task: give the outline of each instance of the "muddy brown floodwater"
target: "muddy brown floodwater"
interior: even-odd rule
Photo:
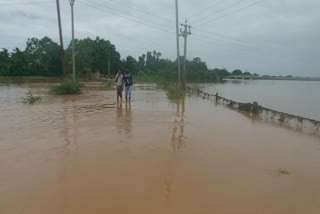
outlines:
[[[320,213],[320,141],[319,137],[292,131],[263,122],[252,120],[238,113],[195,96],[187,97],[185,101],[175,102],[168,101],[164,92],[151,85],[142,85],[134,87],[132,104],[114,104],[114,92],[91,90],[79,96],[60,97],[47,95],[47,89],[42,85],[0,85],[0,214],[98,214],[113,213],[150,214],[232,214],[299,214],[303,213],[314,214]],[[42,102],[32,106],[21,104],[20,99],[30,87],[37,93],[43,94],[44,98]]]

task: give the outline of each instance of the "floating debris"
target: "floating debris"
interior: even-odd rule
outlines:
[[[281,167],[278,171],[280,175],[290,175],[290,172],[288,170],[284,169],[281,169]]]

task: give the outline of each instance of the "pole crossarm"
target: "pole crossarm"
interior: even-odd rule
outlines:
[[[192,26],[188,25],[187,20],[185,20],[185,24],[181,24],[180,35],[181,36],[184,38],[184,57],[183,64],[182,81],[182,88],[185,88],[186,84],[186,70],[187,52],[187,39],[190,34],[191,36],[191,27]]]

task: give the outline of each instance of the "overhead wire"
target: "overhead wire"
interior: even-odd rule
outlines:
[[[114,0],[106,0],[108,1],[114,3],[112,4],[117,4],[130,9],[133,10],[138,11],[142,13],[147,14],[150,16],[155,17],[159,19],[161,19],[168,22],[174,22],[174,20],[166,18],[167,17],[163,17],[156,15],[153,13],[149,11],[143,10],[137,7],[130,7],[129,5],[125,4],[122,2],[118,2]]]
[[[127,16],[122,15],[123,11],[121,11],[93,1],[82,2],[83,1],[77,1],[81,4],[87,6],[108,14],[112,14],[120,17],[154,29],[163,31],[169,33],[176,33],[171,31],[170,31],[164,26],[158,23],[149,20],[147,24],[143,19],[130,15],[125,15]],[[224,44],[220,43],[216,41],[226,42],[222,40],[215,40],[212,38],[210,38],[210,42],[207,41],[208,37],[201,35],[195,35],[194,39],[204,43],[212,45],[213,42],[220,46],[229,47]],[[213,20],[209,20],[208,24],[209,23],[213,22],[240,11],[253,6],[265,0],[260,0],[244,7],[242,7],[234,11],[223,16],[217,18]],[[164,20],[174,23],[174,21],[161,17],[155,15],[151,13],[135,8],[117,2],[113,4],[122,5],[130,9],[148,14],[151,16]],[[40,1],[38,2],[32,2],[0,4],[0,6],[13,5],[20,5],[35,4],[56,3],[53,1]],[[247,0],[241,0],[227,7],[220,10],[220,13],[240,4]],[[99,5],[109,9],[110,11],[103,10],[95,5]],[[210,7],[216,6],[224,1],[218,1]],[[199,30],[197,27],[202,25],[205,23],[201,23],[194,28]],[[207,33],[215,34],[217,33],[201,31]],[[116,2],[113,0],[109,0],[107,1]],[[188,18],[192,18],[196,13],[190,17]],[[155,44],[154,40],[151,44]],[[91,4],[86,3],[91,2]],[[148,24],[150,23],[155,25]]]
[[[196,40],[212,45],[212,43],[214,43],[220,46],[226,47],[231,48],[225,44],[230,44],[230,41],[226,40],[228,39],[221,40],[223,39],[218,39],[208,38],[208,36],[198,35],[197,35],[195,39]],[[151,27],[150,25],[146,25],[145,23],[140,22],[138,23],[143,24],[149,27]],[[94,7],[96,9],[98,9],[104,12],[107,12],[100,9],[102,8],[100,8]],[[242,0],[237,2],[239,5],[239,3],[244,1],[246,0]],[[243,42],[235,41],[238,43],[242,43]],[[156,29],[160,29],[164,30],[162,28],[158,28]],[[157,23],[153,23],[157,25],[159,24]],[[210,42],[208,41],[207,40],[208,39],[210,39]],[[122,12],[118,10],[117,12],[121,12],[120,13]],[[203,38],[207,39],[205,41]],[[88,2],[92,2],[94,1],[90,1]],[[120,15],[120,17],[124,17]],[[132,21],[136,21],[138,20],[134,20]],[[171,32],[169,33],[173,33],[175,32]],[[93,7],[91,4],[90,6]],[[228,10],[230,7],[229,5]],[[117,15],[119,15],[120,14],[115,14]],[[167,30],[164,31],[168,32]],[[153,28],[155,27],[153,26],[152,26]],[[233,6],[235,5],[234,3]],[[109,6],[108,8],[110,9]],[[83,3],[82,1],[81,3]],[[88,6],[90,5],[86,5]],[[112,13],[114,14],[116,13]],[[132,20],[131,18],[130,20]],[[140,46],[139,44],[138,46]],[[225,9],[226,11],[226,8]]]
[[[168,26],[167,24],[165,25],[157,22],[153,22],[155,21],[150,19],[147,21],[139,16],[135,15],[127,14],[123,15],[124,11],[121,11],[105,5],[97,3],[98,2],[91,1],[87,1],[94,5],[99,5],[100,8],[101,6],[107,9],[113,13],[114,14],[118,14],[118,15],[130,17],[134,18],[134,19],[144,23],[157,25],[158,26],[168,31]]]
[[[200,23],[204,21],[212,15],[216,15],[233,8],[246,1],[248,0],[239,0],[236,2],[234,2],[226,7],[222,8],[223,9],[216,10],[212,13],[206,16],[200,17],[199,17],[194,21],[195,23],[200,22]]]
[[[99,5],[100,8],[101,6],[109,9],[110,10],[120,13],[124,13],[125,12],[120,10],[109,6],[110,5],[103,4],[99,2],[100,3],[91,0],[87,0],[87,2],[90,2],[92,4]],[[166,28],[167,27],[167,23],[166,25],[156,22],[153,20],[150,19],[147,21],[157,25],[161,25],[161,26]],[[126,14],[127,16],[131,16],[135,18],[137,18],[143,21],[146,21],[140,17],[140,16],[136,14],[132,15],[130,14]]]
[[[192,35],[191,40],[193,39],[206,43],[206,44],[215,45],[222,47],[230,48],[234,48],[235,47],[231,47],[230,44],[222,43],[220,42],[222,41],[218,41],[212,38],[209,38],[202,35],[197,34],[193,34],[193,37]]]
[[[196,25],[196,27],[202,26],[202,25],[214,22],[219,20],[223,18],[234,14],[246,9],[254,6],[263,2],[264,1],[266,0],[260,0],[258,1],[257,1],[253,3],[246,6],[240,8],[232,12],[216,18],[212,20],[210,20],[206,22]]]
[[[220,33],[209,31],[203,30],[199,28],[192,28],[195,29],[199,32],[203,34],[206,34],[208,36],[214,36],[219,38],[219,40],[224,40],[228,42],[233,42],[238,44],[247,45],[245,46],[249,46],[252,45],[247,42],[237,39],[230,36],[224,35]]]
[[[112,14],[123,18],[146,26],[154,29],[161,30],[168,33],[174,33],[172,32],[171,32],[166,29],[161,28],[150,25],[143,22],[141,22],[135,19],[130,18],[123,16],[120,14],[113,12],[111,12]],[[93,5],[88,4],[83,2],[78,2],[85,6],[90,7],[105,13],[110,14],[110,13],[98,7],[96,7]],[[145,41],[141,44],[143,44],[143,48],[147,48],[146,42],[147,43],[149,43]],[[159,43],[155,41],[152,41],[148,44],[155,44]],[[137,47],[141,46],[142,45],[138,44]],[[161,45],[158,46],[161,47]]]
[[[28,2],[12,3],[0,3],[0,6],[8,6],[23,5],[28,5],[39,4],[54,3],[56,2],[53,1],[40,1],[36,2]]]
[[[191,20],[192,18],[200,13],[200,14],[207,10],[212,8],[213,7],[219,6],[219,5],[225,1],[226,0],[221,0],[218,2],[213,2],[213,4],[211,4],[205,7],[197,12],[193,13],[192,15],[187,18],[187,19]]]
[[[169,33],[174,33],[168,30],[169,29],[162,27],[164,26],[159,26],[157,27],[153,25],[149,25],[149,23],[146,23],[142,20],[135,17],[134,17],[135,19],[132,18],[128,16],[121,15],[121,11],[119,15],[119,10],[118,13],[117,13],[110,9],[109,11],[104,10],[99,7],[94,6],[96,5],[86,3],[82,1],[79,1],[79,3],[88,7],[90,7],[100,11],[104,13],[111,14],[115,15],[127,20],[135,22],[139,24],[144,25],[150,28],[157,29],[155,30],[160,30]],[[152,23],[157,25],[159,25],[156,23]]]

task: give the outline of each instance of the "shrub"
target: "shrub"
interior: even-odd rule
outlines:
[[[185,92],[181,89],[178,88],[171,84],[165,83],[166,84],[157,83],[161,86],[159,87],[162,87],[164,91],[165,90],[167,95],[169,99],[174,100],[182,99],[185,95]]]
[[[34,94],[30,91],[26,94],[26,97],[22,98],[23,102],[29,104],[33,104],[37,102],[42,100],[43,99],[39,96],[32,95]]]
[[[114,82],[112,81],[114,80],[106,80],[105,85],[106,86],[106,90],[110,90],[113,89]]]
[[[67,80],[63,80],[59,85],[55,86],[52,88],[52,92],[57,95],[77,94],[80,94],[83,86],[84,85],[75,80],[69,79],[65,79]]]

